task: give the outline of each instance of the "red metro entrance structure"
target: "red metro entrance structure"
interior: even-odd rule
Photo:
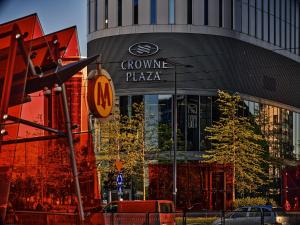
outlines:
[[[97,56],[81,60],[78,44],[76,27],[68,28],[45,36],[37,15],[34,14],[0,25],[0,94],[1,98],[0,107],[0,216],[4,219],[8,206],[13,204],[15,208],[29,208],[37,202],[51,206],[65,204],[65,202],[73,203],[78,206],[79,215],[83,220],[83,203],[93,188],[87,188],[81,184],[80,176],[89,178],[95,183],[95,169],[92,163],[94,159],[88,143],[88,134],[81,131],[88,126],[82,122],[82,117],[87,116],[87,112],[82,111],[81,103],[83,83],[84,82],[80,74],[82,69],[95,60]],[[89,181],[83,181],[92,186],[97,187]],[[82,198],[81,189],[84,193]]]

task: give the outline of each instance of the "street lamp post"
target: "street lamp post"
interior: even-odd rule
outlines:
[[[173,194],[173,200],[175,209],[176,209],[177,193],[177,113],[177,66],[182,66],[186,68],[193,68],[193,66],[179,63],[172,61],[166,58],[161,58],[157,59],[160,61],[164,61],[172,65],[173,65],[174,73],[174,94],[172,106],[173,108],[173,118],[172,122],[173,128],[172,126],[173,134],[173,138],[172,136],[173,142],[173,146],[172,144],[173,150],[173,191],[172,196]]]
[[[173,113],[174,111],[173,118],[173,200],[175,208],[176,210],[177,191],[177,149],[177,72],[176,63],[172,65],[174,65],[174,89],[173,108]]]

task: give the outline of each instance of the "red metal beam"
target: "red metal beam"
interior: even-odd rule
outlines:
[[[17,39],[22,37],[20,33],[20,31],[17,25],[14,25],[13,28],[10,41],[10,45],[7,63],[5,72],[3,85],[1,98],[0,109],[0,124],[4,123],[3,122],[3,117],[8,111],[9,102],[11,93],[13,77],[14,73],[15,63],[17,51],[18,44]],[[2,134],[0,137],[0,141],[3,139]],[[0,144],[0,151],[1,149],[1,142]],[[0,126],[1,130],[3,126]]]

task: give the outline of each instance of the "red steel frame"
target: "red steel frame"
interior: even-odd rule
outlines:
[[[1,95],[0,112],[0,126],[1,130],[0,139],[0,155],[3,145],[20,143],[20,142],[44,140],[62,137],[67,137],[68,139],[70,150],[70,157],[77,196],[80,219],[84,220],[83,204],[82,203],[77,170],[72,136],[70,116],[68,109],[68,104],[66,94],[66,90],[64,86],[64,82],[80,70],[91,62],[95,60],[97,56],[85,60],[81,60],[77,62],[64,66],[60,64],[62,55],[59,44],[56,44],[57,40],[56,34],[52,36],[52,41],[48,42],[47,37],[44,40],[50,51],[49,52],[52,59],[51,64],[56,63],[58,68],[53,72],[47,73],[50,75],[36,77],[36,72],[33,62],[29,56],[30,49],[26,49],[25,43],[22,37],[26,38],[26,34],[22,35],[19,25],[23,22],[17,23],[13,23],[11,32],[1,33],[0,29],[0,38],[10,36],[5,72],[3,80]],[[22,56],[24,63],[27,67],[23,88],[22,96],[26,95],[25,90],[33,90],[37,91],[36,82],[40,81],[42,89],[44,85],[50,88],[56,82],[62,86],[62,99],[65,122],[65,131],[61,131],[19,118],[15,117],[11,115],[7,115],[10,103],[15,97],[12,90],[17,81],[14,80],[16,64],[16,59],[19,53]],[[20,139],[8,140],[4,140],[6,121],[9,120],[18,123],[22,123],[37,128],[56,133],[57,135]],[[6,199],[6,203],[0,202],[0,216],[4,218],[9,195],[7,194]],[[27,80],[31,81],[31,87],[25,85]],[[19,104],[23,104],[24,100],[23,98]],[[31,73],[31,77],[27,76]],[[74,30],[76,32],[75,27]]]
[[[4,120],[3,119],[4,115],[8,113],[8,108],[11,92],[13,77],[14,73],[15,62],[17,51],[18,44],[17,39],[17,38],[21,38],[21,35],[19,29],[17,25],[14,25],[13,28],[10,38],[11,47],[9,49],[8,58],[6,68],[6,72],[5,72],[3,85],[1,98],[0,111],[0,124],[3,124]],[[0,139],[1,140],[3,136],[1,134]],[[1,150],[1,142],[0,143],[0,152]],[[2,131],[2,127],[1,125],[1,129]]]

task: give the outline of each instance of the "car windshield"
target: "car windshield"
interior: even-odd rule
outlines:
[[[242,207],[244,208],[239,208],[235,210],[234,211],[231,216],[231,218],[233,218],[246,217],[247,215],[248,208],[246,207]]]
[[[160,212],[163,213],[171,213],[172,211],[172,205],[169,203],[160,203]]]
[[[233,213],[234,212],[230,212],[225,214],[225,218],[230,218]]]
[[[287,216],[286,212],[281,208],[273,208],[272,210],[274,211],[277,216]]]

